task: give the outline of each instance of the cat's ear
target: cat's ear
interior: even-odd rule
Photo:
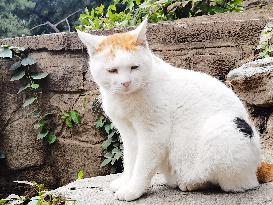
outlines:
[[[99,45],[99,44],[105,37],[106,36],[102,36],[94,35],[84,32],[77,30],[78,36],[80,39],[85,45],[87,47],[88,53],[90,56],[94,55],[96,51],[96,49]]]
[[[136,37],[137,35],[137,43],[139,43],[139,44],[144,46],[147,45],[146,33],[147,29],[148,18],[146,17],[143,22],[139,25],[138,25],[136,29],[131,31],[131,34],[135,35]]]

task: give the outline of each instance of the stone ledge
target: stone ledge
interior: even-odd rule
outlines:
[[[188,192],[182,192],[177,189],[172,189],[163,185],[163,178],[158,174],[153,180],[152,186],[146,194],[138,200],[131,202],[125,202],[114,200],[113,194],[108,187],[110,182],[118,176],[116,175],[109,175],[107,176],[102,176],[91,178],[87,178],[82,180],[78,180],[56,190],[53,192],[58,192],[67,197],[76,200],[75,205],[133,205],[137,204],[146,205],[179,205],[183,204],[188,205],[199,204],[220,205],[218,204],[229,205],[240,204],[244,205],[251,204],[273,204],[273,197],[272,193],[273,189],[273,183],[262,184],[259,188],[243,193],[225,193],[218,190],[210,191]]]
[[[205,42],[214,42],[220,39],[227,39],[230,43],[249,44],[255,44],[259,36],[259,33],[268,21],[272,20],[273,11],[268,10],[261,10],[257,11],[248,11],[240,13],[229,13],[204,16],[182,19],[170,22],[164,22],[157,24],[149,24],[148,39],[153,48],[161,49],[165,50],[166,44],[168,44],[168,48],[175,48],[180,44],[196,42],[202,43]],[[79,40],[76,33],[72,32],[73,33],[63,33],[47,34],[39,36],[35,36],[19,37],[11,39],[0,39],[0,44],[6,44],[15,46],[26,47],[35,50],[41,49],[58,51],[63,50],[80,50],[84,48],[83,44]],[[102,30],[92,31],[92,33],[99,35],[107,35],[116,32],[122,31],[122,29],[111,29],[109,30]]]

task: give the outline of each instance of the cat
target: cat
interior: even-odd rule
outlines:
[[[223,190],[227,192],[242,192],[257,187],[259,184],[256,173],[261,164],[261,154],[259,134],[251,123],[246,109],[241,101],[230,88],[215,78],[203,73],[174,67],[165,62],[150,51],[146,38],[147,18],[137,28],[132,31],[105,36],[100,36],[78,31],[78,35],[81,41],[86,45],[90,60],[89,64],[92,77],[99,87],[104,110],[120,133],[124,148],[124,171],[121,177],[112,182],[110,186],[115,193],[115,199],[130,201],[139,198],[149,186],[152,178],[158,171],[162,173],[168,186],[173,187],[178,187],[183,191],[190,191],[205,188],[210,184],[218,185]]]

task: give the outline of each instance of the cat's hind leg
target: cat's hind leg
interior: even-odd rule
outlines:
[[[257,168],[260,163],[260,152],[259,137],[254,127],[250,125],[246,117],[238,117],[235,115],[224,113],[213,116],[207,120],[200,133],[202,134],[198,148],[200,152],[197,159],[197,163],[201,165],[203,173],[207,173],[207,176],[211,182],[217,183],[224,191],[231,192],[240,192],[257,187],[258,183],[256,175]]]
[[[252,173],[245,173],[249,171],[245,170],[244,171],[244,172],[233,175],[230,175],[230,173],[218,173],[218,182],[220,187],[223,191],[230,192],[243,192],[247,190],[256,188],[259,184],[256,176]]]

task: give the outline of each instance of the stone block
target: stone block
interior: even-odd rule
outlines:
[[[273,88],[272,90],[273,84],[273,58],[266,58],[268,59],[263,59],[251,62],[231,71],[227,77],[227,82],[241,99],[248,104],[253,105],[264,107],[268,107],[273,105]]]
[[[61,51],[56,52],[50,51],[52,52],[36,52],[31,55],[37,62],[37,70],[41,70],[49,73],[46,84],[47,86],[46,91],[56,91],[60,92],[71,91],[75,92],[76,91],[80,91],[84,89],[85,74],[86,74],[88,70],[87,59],[87,54],[84,52],[79,52],[75,53],[71,52],[70,53],[60,52]]]
[[[0,119],[0,132],[6,125],[6,124],[16,110],[17,110],[21,107],[22,103],[22,97],[20,94],[18,97],[17,93],[20,87],[19,82],[16,81],[12,82],[10,80],[11,76],[11,72],[9,68],[12,63],[10,60],[1,60],[0,63],[0,107],[1,109],[0,114],[1,112]]]
[[[25,114],[27,113],[26,109],[25,111],[20,110],[11,120],[5,128],[1,135],[1,146],[6,154],[6,159],[8,167],[13,170],[18,170],[27,168],[33,166],[38,166],[44,163],[44,148],[42,140],[37,140],[37,130],[33,129],[34,120],[30,114]],[[25,117],[17,117],[22,115]],[[26,112],[23,114],[20,112]]]
[[[54,162],[53,170],[54,176],[59,184],[65,184],[72,181],[76,179],[78,170],[84,170],[86,177],[96,176],[100,175],[104,175],[109,171],[105,168],[101,168],[100,166],[102,159],[102,154],[101,145],[92,145],[88,143],[81,142],[68,139],[63,139],[59,138],[58,142],[52,147],[52,162]]]

